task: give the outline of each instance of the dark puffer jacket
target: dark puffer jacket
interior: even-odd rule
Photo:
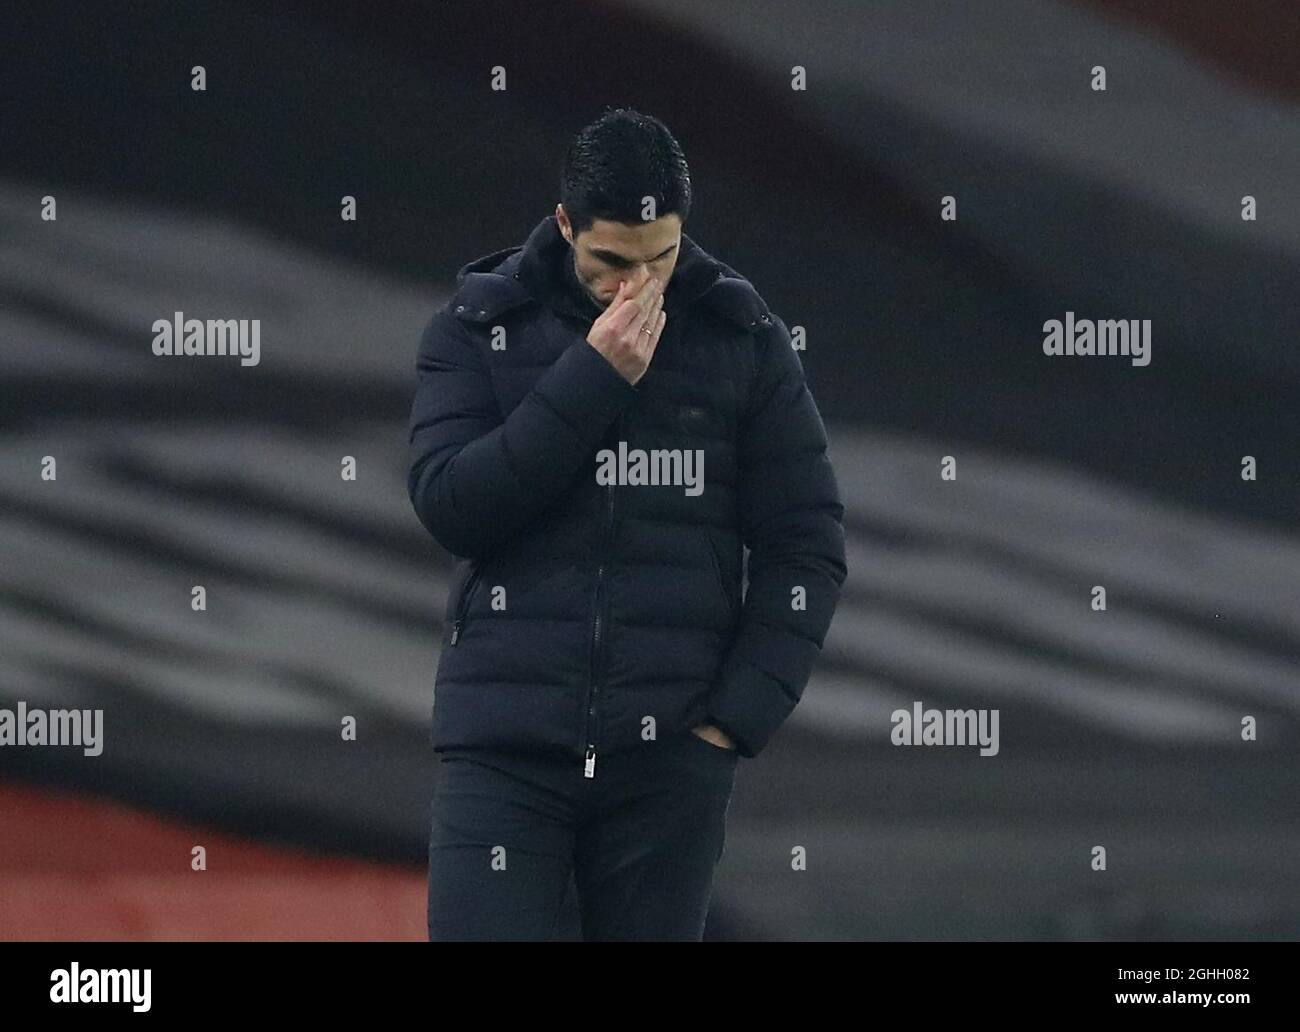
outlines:
[[[700,249],[685,233],[665,297],[666,326],[644,377],[633,387],[585,339],[600,309],[575,285],[568,244],[551,215],[538,224],[524,245],[489,254],[461,268],[453,300],[434,315],[422,337],[410,431],[409,496],[423,525],[458,561],[434,689],[433,747],[482,746],[569,754],[594,776],[595,759],[709,721],[729,733],[743,757],[755,757],[798,703],[825,638],[846,572],[841,499],[826,451],[827,438],[786,327],[744,278]],[[680,484],[598,483],[598,451],[703,450],[703,491]],[[748,548],[748,590],[742,597],[743,547]]]

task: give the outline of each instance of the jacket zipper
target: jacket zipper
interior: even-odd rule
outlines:
[[[603,610],[604,600],[603,581],[607,563],[607,550],[613,528],[615,507],[614,484],[605,486],[606,500],[593,602],[593,625],[590,662],[590,673],[586,719],[584,730],[585,753],[583,773],[585,778],[595,778],[596,751],[594,727],[599,665],[601,658],[601,642],[605,622]],[[621,435],[623,422],[621,414],[618,421],[618,434]]]
[[[480,573],[480,567],[477,561],[463,589],[456,617],[453,621],[450,642],[453,646],[457,644],[459,639],[461,630],[467,616],[469,604],[473,593],[477,586]]]

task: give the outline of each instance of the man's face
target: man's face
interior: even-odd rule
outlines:
[[[655,220],[631,225],[599,219],[575,238],[568,218],[561,203],[556,210],[557,224],[570,243],[576,277],[597,304],[605,309],[617,294],[620,280],[629,280],[631,293],[635,293],[649,278],[656,278],[666,286],[672,276],[680,250],[681,218],[675,212]]]

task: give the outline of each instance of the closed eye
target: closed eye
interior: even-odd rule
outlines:
[[[591,253],[594,257],[608,265],[618,268],[627,268],[635,263],[615,253],[602,249],[593,249]],[[648,260],[649,265],[664,258],[679,246],[674,243],[658,255]]]

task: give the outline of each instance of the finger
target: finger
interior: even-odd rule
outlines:
[[[619,310],[611,319],[612,324],[619,335],[625,337],[638,333],[649,310],[650,303],[649,299],[642,301],[646,296],[647,288],[651,285],[649,280],[635,296],[629,297],[623,302]]]
[[[651,337],[651,347],[656,346],[666,324],[666,312],[660,310]]]
[[[662,307],[663,301],[662,295],[657,295],[651,299],[645,310],[645,317],[640,326],[649,327],[653,327],[655,321]]]
[[[636,336],[635,344],[639,347],[644,346],[646,334],[642,331],[649,328],[652,332],[663,302],[662,295],[654,296],[639,317],[635,319],[629,328],[630,332],[634,332]]]
[[[618,291],[598,317],[598,321],[610,322],[612,323],[621,306],[628,296],[627,291],[628,281],[620,279]]]
[[[631,300],[644,311],[648,311],[656,295],[660,288],[655,278],[651,276],[642,286]]]
[[[638,352],[641,357],[648,359],[654,352],[663,329],[666,323],[666,312],[659,311],[646,325],[650,332],[638,332],[637,340]]]
[[[656,277],[651,277],[646,281],[638,295],[638,300],[644,304],[649,304],[657,294],[661,292],[661,285]]]

